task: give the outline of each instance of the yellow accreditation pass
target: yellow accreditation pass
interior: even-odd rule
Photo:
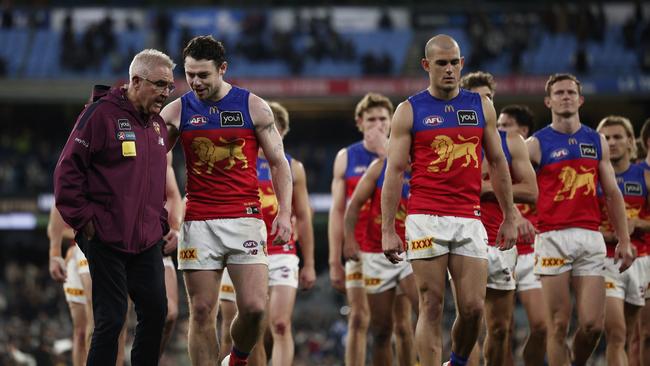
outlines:
[[[135,141],[123,141],[122,144],[122,152],[123,156],[127,157],[136,156],[136,148]]]

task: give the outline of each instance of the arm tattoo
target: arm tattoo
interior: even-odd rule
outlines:
[[[269,133],[272,133],[274,129],[275,126],[273,121],[271,121],[267,123],[267,124],[263,126],[263,130]]]
[[[276,144],[273,149],[274,152],[278,153],[283,151],[283,144],[281,143],[277,144]]]
[[[269,117],[270,117],[273,122],[274,118],[273,114],[271,110],[267,105],[264,109],[264,110]]]

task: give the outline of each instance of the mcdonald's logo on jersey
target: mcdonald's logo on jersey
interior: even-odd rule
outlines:
[[[573,145],[577,144],[577,139],[575,138],[569,138],[568,141],[569,145]]]
[[[445,113],[451,113],[455,112],[454,106],[452,105],[445,105],[444,109]]]

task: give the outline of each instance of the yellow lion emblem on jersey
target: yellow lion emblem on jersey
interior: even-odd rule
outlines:
[[[191,147],[199,159],[194,163],[192,168],[195,174],[199,174],[203,173],[198,168],[208,165],[204,173],[211,174],[215,163],[228,159],[228,164],[223,168],[229,170],[235,165],[236,159],[242,162],[242,169],[248,169],[248,162],[246,157],[243,152],[243,148],[246,142],[243,138],[239,138],[229,141],[220,136],[219,141],[224,145],[215,145],[209,138],[203,137],[197,137],[191,142]]]
[[[459,134],[458,139],[463,143],[455,143],[449,136],[443,135],[436,136],[431,144],[431,147],[438,156],[438,158],[430,162],[427,170],[430,172],[448,172],[456,159],[465,159],[465,161],[462,165],[462,167],[468,167],[473,159],[475,168],[479,168],[479,162],[476,151],[480,141],[479,137],[473,136],[469,138],[465,138]],[[444,164],[445,166],[441,171],[438,164]]]
[[[580,168],[581,173],[579,173],[573,168],[568,166],[564,166],[557,178],[562,182],[563,186],[557,193],[553,200],[556,202],[574,198],[577,190],[582,187],[587,187],[583,194],[585,196],[590,194],[595,196],[596,192],[595,185],[595,169],[588,169],[582,166]],[[565,193],[569,193],[568,197],[565,196]]]
[[[269,214],[276,215],[278,210],[278,204],[277,199],[271,187],[265,190],[261,187],[258,188],[259,193],[260,201],[263,211],[264,210],[270,209]]]

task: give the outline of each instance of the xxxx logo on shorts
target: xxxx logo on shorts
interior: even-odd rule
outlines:
[[[368,277],[364,279],[364,282],[366,286],[375,286],[379,285],[381,281],[380,280],[379,278],[368,278]]]
[[[183,249],[179,252],[178,259],[181,260],[185,261],[192,260],[197,260],[198,258],[197,248],[188,248],[187,249]]]
[[[356,273],[351,273],[346,276],[346,281],[350,281],[361,280],[363,279],[363,276],[361,272],[354,272]]]
[[[84,294],[84,293],[83,289],[73,288],[65,288],[65,292],[69,295],[74,296],[83,296]]]
[[[615,282],[607,281],[605,283],[605,288],[608,289],[615,289],[616,287],[614,283]]]
[[[424,238],[410,241],[410,249],[413,250],[420,250],[425,249],[432,248],[433,244],[433,237],[426,237]]]
[[[221,291],[224,292],[229,293],[233,293],[235,292],[233,287],[228,285],[222,285],[221,287]]]
[[[546,258],[541,258],[542,262],[542,267],[558,267],[564,265],[566,261],[564,258],[556,258],[548,257]]]

